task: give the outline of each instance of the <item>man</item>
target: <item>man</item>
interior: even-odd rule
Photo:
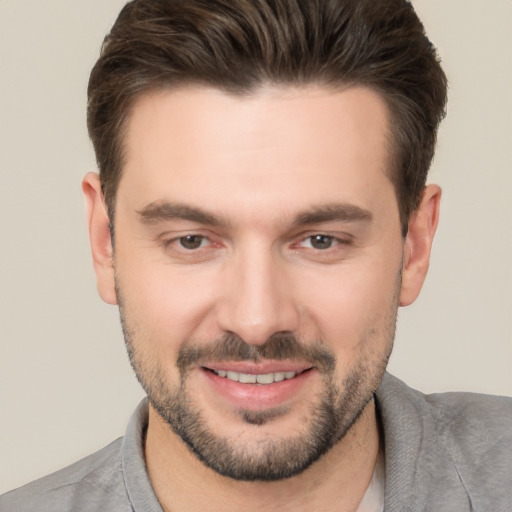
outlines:
[[[401,1],[199,1],[135,0],[123,9],[104,46],[89,83],[89,128],[101,175],[88,174],[84,180],[91,244],[100,295],[107,303],[118,304],[131,363],[149,398],[135,412],[124,438],[66,469],[0,498],[1,510],[218,510],[222,509],[405,510],[512,510],[510,491],[511,400],[458,394],[426,397],[384,373],[394,338],[397,308],[414,302],[424,281],[439,213],[440,188],[425,183],[445,105],[446,81],[434,51],[410,5]]]

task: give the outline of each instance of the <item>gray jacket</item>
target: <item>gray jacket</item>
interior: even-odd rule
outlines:
[[[425,395],[408,387],[398,379],[386,374],[376,394],[376,401],[384,437],[386,463],[385,512],[485,512],[512,512],[512,399],[466,393],[449,393]],[[143,452],[143,441],[147,420],[147,402],[143,400],[129,422],[125,437],[117,440],[101,450],[70,466],[0,497],[0,512],[162,512],[146,473]]]

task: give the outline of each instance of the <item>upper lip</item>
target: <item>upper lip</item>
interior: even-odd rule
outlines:
[[[260,375],[281,372],[293,372],[300,373],[314,367],[311,364],[291,361],[265,361],[261,362],[239,361],[227,361],[223,362],[215,362],[202,364],[201,367],[216,371],[222,370],[254,375]]]

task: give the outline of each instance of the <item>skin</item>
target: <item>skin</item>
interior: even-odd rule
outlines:
[[[431,246],[438,220],[440,189],[434,185],[426,186],[421,204],[410,220],[407,238],[402,238],[396,195],[389,177],[388,114],[384,100],[376,93],[362,86],[338,91],[310,86],[301,88],[265,87],[245,97],[234,97],[219,91],[200,87],[147,94],[136,101],[128,123],[126,163],[116,196],[115,255],[111,244],[109,223],[97,175],[88,173],[83,182],[92,250],[100,296],[112,305],[122,296],[122,313],[140,371],[150,383],[157,377],[169,393],[180,389],[180,376],[176,364],[180,350],[192,346],[207,347],[227,333],[233,333],[250,346],[260,347],[275,333],[291,333],[307,347],[318,340],[335,358],[331,384],[342,394],[349,375],[360,375],[359,420],[324,456],[296,476],[273,482],[243,482],[224,477],[202,464],[151,406],[146,445],[146,461],[152,485],[164,509],[181,510],[270,509],[355,510],[370,481],[379,449],[379,435],[373,400],[369,400],[382,375],[392,345],[397,308],[412,303],[420,292],[428,267]],[[297,434],[297,425],[311,425],[311,408],[327,390],[321,369],[311,369],[305,382],[279,402],[280,409],[253,394],[242,406],[219,393],[199,364],[186,373],[187,393],[208,427],[236,448],[257,455],[271,440],[284,443]],[[242,409],[259,413],[279,409],[272,420],[256,426],[243,421]],[[176,208],[170,216],[168,206],[180,204],[211,217],[176,218]],[[198,249],[182,247],[186,235],[201,236]],[[324,235],[321,248],[312,243],[316,234]],[[327,220],[325,210],[342,211]]]

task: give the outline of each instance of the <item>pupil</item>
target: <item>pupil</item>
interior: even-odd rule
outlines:
[[[189,235],[180,238],[180,242],[183,247],[187,249],[196,249],[200,247],[203,239],[203,237],[198,235]]]
[[[316,235],[312,237],[312,241],[311,242],[313,247],[317,249],[326,249],[331,247],[332,243],[332,238],[328,236],[322,235]]]

